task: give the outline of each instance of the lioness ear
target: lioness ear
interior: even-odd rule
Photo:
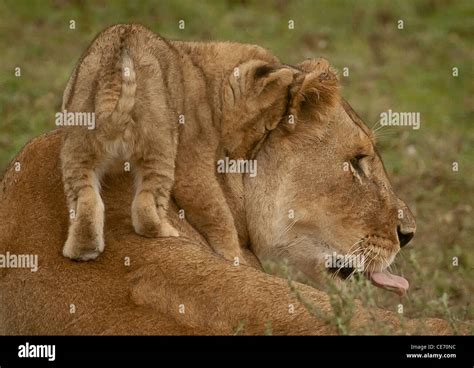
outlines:
[[[296,121],[305,121],[319,119],[335,106],[339,98],[339,86],[336,74],[332,69],[327,61],[323,59],[312,59],[305,61],[297,66],[303,73],[298,74],[295,79],[295,83],[291,87],[290,113],[294,116]]]

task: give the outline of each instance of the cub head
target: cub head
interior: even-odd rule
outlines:
[[[398,198],[393,190],[376,147],[373,135],[346,101],[340,96],[336,75],[324,59],[306,61],[296,67],[282,66],[253,77],[252,81],[267,77],[270,81],[261,87],[265,92],[267,104],[261,105],[258,117],[252,120],[259,131],[260,137],[253,154],[259,166],[256,177],[245,176],[245,202],[247,222],[252,250],[262,263],[286,261],[300,276],[317,282],[322,272],[332,272],[344,278],[355,272],[363,273],[376,285],[402,294],[408,289],[408,283],[404,278],[391,274],[387,269],[401,248],[409,242],[415,233],[415,220],[405,203]],[[255,145],[254,137],[240,141]],[[254,101],[263,91],[257,88],[254,92]],[[250,103],[246,111],[253,111]],[[287,77],[291,71],[291,81]]]

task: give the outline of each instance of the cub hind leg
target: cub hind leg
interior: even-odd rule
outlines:
[[[70,221],[67,239],[63,248],[63,255],[74,260],[86,261],[95,259],[104,249],[104,238],[103,234],[104,220],[104,205],[100,193],[100,171],[97,166],[97,156],[92,152],[87,150],[83,145],[79,147],[66,139],[61,152],[61,159],[64,188],[70,213]]]
[[[174,163],[176,152],[175,148],[168,149],[163,152],[156,148],[149,147],[146,155],[135,162],[135,182],[136,190],[134,199],[132,205],[132,222],[136,233],[146,237],[175,237],[180,236],[178,232],[171,224],[168,219],[168,211],[171,192],[174,182]],[[164,145],[169,147],[170,142]]]

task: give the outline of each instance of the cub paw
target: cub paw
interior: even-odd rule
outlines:
[[[137,196],[133,202],[132,207],[132,222],[136,233],[142,236],[151,238],[158,237],[160,233],[160,221],[154,202],[153,197],[148,193],[142,193]]]
[[[96,259],[103,251],[105,246],[102,238],[93,239],[89,241],[80,241],[74,236],[69,236],[63,248],[62,254],[66,257],[73,260],[82,261],[88,261]]]
[[[141,192],[134,200],[132,204],[132,222],[136,233],[145,237],[155,238],[156,237],[178,237],[179,233],[167,220],[163,213],[160,219],[152,194],[145,192]]]
[[[179,237],[179,232],[167,221],[163,221],[160,226],[159,235],[161,237]]]

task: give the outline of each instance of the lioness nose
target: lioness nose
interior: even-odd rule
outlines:
[[[410,242],[414,235],[414,232],[410,231],[406,232],[403,231],[399,225],[397,228],[397,232],[400,245],[400,247],[403,247]]]

